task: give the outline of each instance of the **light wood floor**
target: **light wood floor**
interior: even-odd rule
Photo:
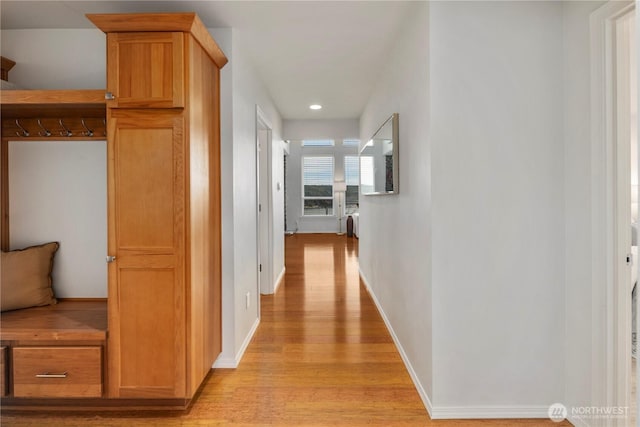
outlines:
[[[198,398],[188,412],[176,414],[145,413],[141,414],[114,413],[90,414],[2,414],[1,426],[61,425],[67,426],[354,426],[568,426],[547,420],[464,420],[431,421],[375,306],[358,278],[357,240],[337,235],[295,235],[286,237],[286,274],[284,282],[275,296],[263,296],[261,300],[261,323],[238,368],[234,370],[214,370],[205,383]]]

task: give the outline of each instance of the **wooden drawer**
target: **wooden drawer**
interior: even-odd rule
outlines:
[[[91,347],[16,347],[12,349],[13,395],[17,397],[102,397],[102,360],[101,347],[97,346]]]

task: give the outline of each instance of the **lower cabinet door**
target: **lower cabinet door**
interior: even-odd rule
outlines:
[[[97,346],[89,347],[15,347],[12,351],[13,389],[15,397],[102,397],[102,356],[101,347]]]

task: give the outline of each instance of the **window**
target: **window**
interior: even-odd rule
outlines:
[[[369,192],[373,192],[375,187],[374,184],[374,164],[372,156],[360,156],[360,164],[361,184],[363,193]]]
[[[345,213],[348,215],[358,212],[359,194],[359,160],[358,156],[344,156],[344,162],[345,180],[347,188],[345,195]]]
[[[351,139],[346,139],[341,143],[346,147],[354,147],[358,148],[360,143],[360,141],[359,140]]]
[[[329,156],[319,157],[303,157],[303,215],[313,215],[326,216],[333,215],[333,204],[334,158]]]
[[[302,146],[305,147],[333,147],[334,145],[334,140],[303,140],[302,142]]]

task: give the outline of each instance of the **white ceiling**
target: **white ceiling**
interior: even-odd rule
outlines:
[[[409,1],[202,1],[59,1],[1,0],[1,29],[48,28],[94,28],[83,14],[89,13],[195,11],[207,27],[232,27],[238,42],[248,53],[249,57],[268,89],[283,119],[341,119],[359,117],[374,86],[380,67],[384,62],[403,23],[414,10],[415,2]],[[314,102],[323,105],[323,110],[312,111],[307,107]]]

